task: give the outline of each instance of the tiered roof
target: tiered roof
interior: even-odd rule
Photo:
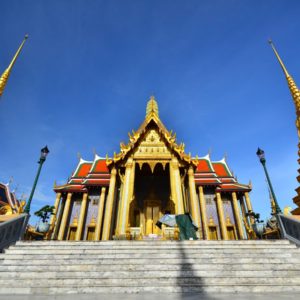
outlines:
[[[225,158],[219,161],[211,161],[209,153],[208,155],[192,160],[194,161],[198,161],[195,171],[195,181],[196,185],[209,186],[217,186],[217,191],[250,191],[252,186],[238,183],[229,168]],[[88,186],[108,186],[110,179],[110,172],[108,166],[108,159],[95,155],[94,161],[87,161],[81,158],[74,172],[71,177],[65,185],[53,187],[55,191],[84,192]]]
[[[250,191],[251,189],[250,185],[245,185],[238,183],[236,179],[233,175],[228,166],[225,158],[219,161],[211,161],[209,153],[206,156],[198,158],[198,164],[195,173],[195,181],[196,185],[217,186],[217,191]]]
[[[96,154],[93,161],[87,161],[81,158],[80,159],[78,164],[74,172],[71,177],[65,185],[59,186],[55,186],[54,189],[56,191],[67,191],[74,192],[79,191],[85,192],[87,186],[108,186],[110,179],[110,172],[107,166],[106,158],[101,157]]]

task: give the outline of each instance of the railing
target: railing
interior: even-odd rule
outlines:
[[[299,246],[300,246],[300,220],[287,216],[286,216],[282,214],[279,214],[277,215],[281,231],[282,231],[282,237],[287,239],[293,242]]]
[[[17,217],[7,221],[0,223],[0,253],[4,249],[15,243],[17,241],[23,238],[28,221],[30,215],[26,214],[22,214],[18,216]]]

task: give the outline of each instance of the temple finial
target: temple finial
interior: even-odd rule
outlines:
[[[270,43],[275,54],[285,74],[288,85],[290,91],[295,105],[297,118],[296,120],[296,124],[299,140],[300,138],[300,92],[294,80],[289,74],[278,54],[271,40],[269,40],[269,44]]]
[[[80,152],[77,152],[77,157],[79,161],[80,161],[82,157]]]
[[[268,41],[272,48],[279,62],[280,66],[281,66],[284,73],[286,77],[289,77],[290,76],[286,68],[279,55],[271,39],[268,40]]]
[[[1,76],[0,79],[0,98],[2,95],[4,90],[8,79],[10,75],[10,73],[18,57],[28,37],[27,33],[13,58],[11,62],[7,68]]]
[[[152,95],[150,98],[150,99],[147,104],[146,113],[146,117],[147,117],[152,113],[156,114],[157,116],[159,115],[158,106],[157,102],[156,101],[154,96]]]

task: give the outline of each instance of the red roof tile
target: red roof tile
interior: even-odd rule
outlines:
[[[222,163],[216,163],[214,162],[212,163],[215,171],[218,176],[224,177],[231,176],[226,168],[226,166]]]
[[[109,172],[109,170],[106,163],[106,160],[98,160],[95,165],[92,171],[92,172],[107,173]]]
[[[208,161],[209,160],[204,159],[200,159],[197,167],[196,172],[212,172],[212,170]]]
[[[79,168],[79,169],[75,175],[75,177],[83,177],[87,176],[89,172],[92,165],[92,163],[83,163]]]

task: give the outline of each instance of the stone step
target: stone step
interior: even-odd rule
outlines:
[[[112,271],[116,272],[121,271],[146,271],[189,270],[202,270],[207,271],[222,270],[243,271],[241,270],[250,271],[278,270],[287,271],[289,270],[294,271],[300,271],[300,261],[297,263],[287,263],[283,261],[272,263],[265,263],[261,261],[250,263],[249,262],[243,263],[233,262],[235,263],[225,263],[221,260],[217,260],[212,262],[202,262],[197,261],[191,265],[190,263],[162,264],[155,264],[151,263],[146,265],[142,264],[98,264],[94,262],[89,262],[89,264],[67,264],[65,265],[60,263],[47,265],[46,270],[49,272],[65,272],[69,271],[80,272],[103,272]],[[5,276],[6,272],[32,272],[34,271],[39,273],[46,272],[41,267],[41,265],[28,265],[26,266],[18,264],[19,265],[2,265],[0,269],[0,276]]]
[[[8,255],[2,260],[2,264],[6,264],[7,262],[18,261],[26,261],[30,262],[36,260],[43,261],[50,264],[57,260],[78,261],[89,261],[87,260],[96,261],[99,263],[104,262],[107,260],[111,261],[113,263],[121,263],[126,264],[126,261],[137,261],[137,263],[142,263],[147,264],[154,260],[164,264],[169,262],[171,260],[176,259],[178,263],[179,263],[185,259],[193,259],[193,261],[201,259],[213,259],[218,258],[222,259],[229,258],[233,262],[241,256],[245,258],[254,258],[254,259],[259,257],[263,259],[278,258],[284,259],[285,258],[294,258],[298,260],[298,263],[300,258],[298,256],[294,256],[290,253],[272,254],[273,255],[264,254],[256,255],[253,253],[242,254],[234,256],[235,255],[225,254],[216,255],[214,254],[195,254],[191,255],[167,254],[163,254],[159,253],[151,256],[147,256],[140,254],[136,254],[128,255],[130,254],[108,255],[90,255],[92,254],[87,255],[81,254],[83,255],[30,255],[32,254],[24,255]]]
[[[77,293],[78,294],[108,294],[121,293],[126,294],[149,293],[153,294],[158,293],[188,293],[192,294],[197,293],[201,299],[202,294],[206,296],[210,294],[214,295],[224,293],[233,294],[240,293],[238,294],[255,293],[272,293],[276,298],[276,293],[293,293],[300,292],[300,285],[268,285],[264,284],[252,286],[254,285],[218,285],[214,284],[210,285],[205,285],[157,286],[94,286],[80,287],[76,286],[60,287],[14,287],[14,294],[23,295],[33,294],[34,295],[60,295]],[[11,287],[0,287],[0,294],[11,294]],[[101,296],[99,296],[100,300]]]
[[[191,293],[189,294],[197,293],[201,299],[201,294],[205,295],[214,294],[214,295],[222,293],[234,294],[238,293],[242,294],[251,293],[271,293],[275,295],[275,293],[291,293],[300,292],[300,285],[275,285],[277,286],[269,285],[218,285],[214,284],[212,285],[208,285],[170,286],[145,286],[135,287],[137,286],[120,287],[109,286],[85,287],[72,286],[64,287],[14,287],[14,294],[21,294],[26,295],[30,294],[37,295],[48,295],[79,294],[108,294],[121,293],[126,294],[149,293],[153,294],[158,293]],[[0,294],[4,295],[7,294],[11,294],[11,288],[4,287],[0,287]]]
[[[248,251],[275,252],[279,252],[287,250],[290,251],[294,251],[300,253],[300,250],[295,246],[289,245],[285,245],[285,247],[278,247],[274,246],[270,247],[247,247],[243,246],[237,247],[231,247],[227,246],[221,247],[187,247],[183,248],[173,247],[167,247],[163,248],[159,247],[142,247],[144,248],[134,247],[113,248],[107,247],[86,247],[82,246],[78,247],[47,247],[12,247],[5,250],[5,253],[27,253],[32,251],[32,253],[46,252],[49,253],[53,252],[60,253],[79,253],[83,252],[92,253],[102,253],[106,252],[121,253],[130,253],[139,251],[141,253],[157,252],[161,251],[176,252],[205,252],[210,251],[218,252],[222,251],[226,252],[243,252]]]
[[[272,253],[233,253],[229,252],[221,253],[195,253],[191,254],[185,253],[168,253],[164,252],[150,253],[141,253],[112,253],[92,254],[88,253],[74,254],[46,254],[48,253],[40,254],[33,254],[29,253],[25,254],[19,254],[7,253],[3,258],[12,260],[13,259],[23,260],[44,259],[50,259],[54,260],[59,259],[119,259],[117,260],[124,259],[155,259],[166,258],[164,259],[176,258],[180,259],[187,258],[221,258],[230,257],[233,259],[237,258],[241,256],[245,258],[251,258],[255,257],[266,258],[270,258],[270,256],[276,258],[287,258],[289,257],[300,258],[300,256],[296,253],[287,252],[287,253],[282,252]]]
[[[280,244],[292,244],[287,240],[275,239],[277,240],[225,240],[205,240],[183,241],[172,241],[168,240],[164,241],[132,241],[128,240],[112,241],[52,241],[18,241],[15,245],[27,245],[31,244],[38,245],[73,245],[71,244],[78,245],[96,244],[99,245],[111,245],[109,246],[115,245],[119,246],[126,245],[136,245],[134,244],[143,245],[167,245],[171,244],[184,245],[190,245],[205,244],[214,245],[214,244],[218,245],[231,244],[235,245],[242,244],[248,244],[250,245],[255,244],[259,245]]]
[[[14,254],[19,255],[26,254],[24,255],[32,254],[30,255],[39,254],[52,254],[56,255],[63,254],[102,254],[117,254],[115,255],[124,254],[132,255],[135,254],[152,254],[156,253],[167,254],[179,254],[183,253],[186,254],[190,253],[197,254],[213,253],[217,254],[222,253],[230,253],[235,254],[248,252],[255,253],[281,253],[285,252],[284,249],[278,248],[213,248],[191,249],[178,249],[174,250],[164,249],[152,249],[150,248],[146,250],[144,249],[128,249],[124,250],[104,249],[98,248],[100,249],[54,249],[56,248],[46,250],[33,248],[31,249],[20,249],[12,247],[6,250],[4,254]],[[295,248],[289,249],[289,253],[300,253],[299,249]]]
[[[145,277],[133,278],[120,278],[116,277],[112,278],[49,278],[46,279],[42,278],[38,280],[36,278],[32,279],[0,279],[0,287],[10,287],[14,286],[23,287],[63,287],[71,285],[81,287],[92,286],[161,286],[192,285],[207,285],[235,285],[233,284],[239,285],[243,284],[248,285],[257,285],[266,284],[275,286],[276,285],[296,285],[300,283],[300,276],[290,278],[282,277],[245,277],[247,276],[239,277],[230,276],[198,277],[194,275],[190,277],[164,277],[162,274],[160,277],[152,278]]]
[[[143,270],[145,271],[129,270],[117,271],[117,275],[115,271],[96,271],[98,272],[90,271],[61,271],[55,272],[45,271],[31,272],[26,270],[26,272],[0,272],[0,282],[6,281],[8,279],[12,279],[16,280],[22,279],[34,280],[48,279],[46,280],[59,279],[63,280],[68,279],[94,279],[98,280],[103,279],[135,279],[144,278],[155,279],[163,277],[164,278],[184,278],[197,277],[206,278],[225,277],[236,278],[247,277],[263,278],[268,277],[269,279],[274,277],[276,278],[292,276],[300,278],[300,268],[296,270],[247,270],[210,270],[209,272],[206,270],[179,270],[155,270]]]
[[[251,258],[235,258],[231,257],[223,258],[218,258],[214,257],[210,258],[164,258],[165,259],[157,258],[153,258],[148,260],[144,259],[133,259],[128,258],[122,259],[94,259],[86,258],[82,257],[78,259],[73,258],[69,259],[60,259],[56,258],[50,259],[36,259],[33,257],[28,260],[22,259],[20,260],[15,258],[3,260],[1,265],[24,265],[22,266],[30,265],[37,266],[41,265],[45,266],[50,265],[83,265],[87,264],[98,265],[136,265],[159,264],[163,265],[172,264],[187,264],[214,263],[216,264],[225,263],[229,264],[234,263],[238,263],[243,264],[247,263],[251,264],[256,262],[272,264],[279,264],[283,263],[288,264],[300,264],[300,258],[289,258],[285,257],[281,258],[273,258],[267,257],[263,258],[254,256]]]
[[[234,248],[232,249],[239,248],[246,248],[244,249],[254,248],[258,249],[263,248],[267,248],[271,249],[276,248],[284,248],[282,249],[296,248],[296,246],[292,244],[268,244],[270,245],[262,244],[263,245],[255,244],[227,244],[223,245],[211,244],[203,244],[188,245],[184,244],[182,245],[174,243],[166,245],[161,245],[153,244],[141,245],[140,246],[138,242],[131,245],[108,245],[101,243],[87,243],[86,245],[80,244],[60,245],[62,244],[54,245],[43,244],[37,245],[31,245],[33,244],[25,245],[15,245],[13,249],[54,249],[52,248],[61,249],[118,249],[122,250],[131,249],[153,249],[151,248],[160,249],[205,249],[210,248],[219,249]]]

